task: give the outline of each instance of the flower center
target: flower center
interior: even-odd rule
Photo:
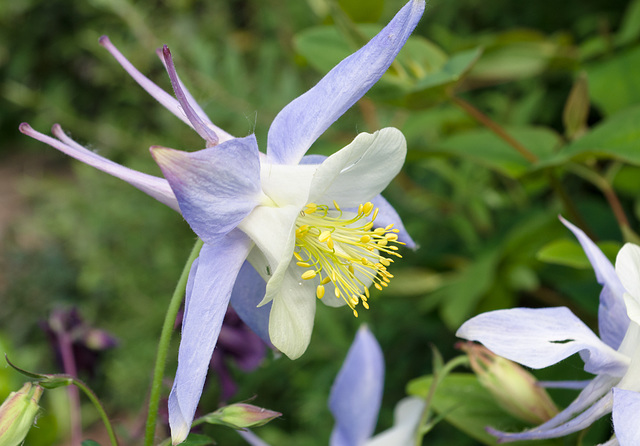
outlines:
[[[335,212],[325,205],[307,204],[296,221],[296,248],[294,252],[298,266],[306,269],[301,275],[302,279],[309,280],[319,277],[320,282],[316,290],[316,296],[321,299],[325,293],[325,285],[331,282],[334,286],[335,297],[344,299],[357,318],[356,306],[360,303],[368,310],[369,291],[363,280],[371,281],[376,288],[380,290],[388,285],[393,275],[386,270],[393,261],[389,256],[402,257],[394,244],[405,244],[398,241],[398,229],[394,229],[392,224],[372,230],[378,211],[370,201],[360,205],[355,216],[351,218],[343,218],[343,212],[334,200]]]

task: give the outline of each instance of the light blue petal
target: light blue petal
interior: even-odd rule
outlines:
[[[261,439],[249,429],[243,430],[235,430],[246,442],[252,446],[269,446],[269,444],[265,442]]]
[[[179,207],[175,196],[168,183],[165,179],[146,174],[130,169],[98,155],[82,146],[67,136],[59,125],[55,124],[51,130],[58,139],[53,138],[36,131],[28,123],[23,123],[19,126],[21,132],[52,147],[82,162],[123,180],[166,205],[179,212]]]
[[[173,444],[180,444],[188,435],[201,394],[209,366],[212,353],[218,338],[236,276],[252,245],[250,239],[239,230],[235,230],[220,239],[217,244],[204,244],[198,260],[192,268],[187,289],[190,293],[186,296],[181,339],[178,357],[178,367],[169,399],[169,420],[171,429]]]
[[[613,423],[616,436],[621,446],[632,445],[640,445],[640,424],[638,421],[638,414],[640,414],[640,393],[628,390],[613,388]]]
[[[384,360],[381,348],[372,334],[364,325],[359,330],[332,387],[329,400],[329,407],[336,421],[330,440],[330,446],[356,446],[364,444],[374,432],[382,397],[384,382]]]
[[[614,349],[618,349],[627,330],[629,323],[629,319],[623,297],[625,290],[612,264],[597,246],[584,232],[560,216],[561,222],[575,235],[592,265],[595,272],[598,283],[603,285],[600,300],[598,316],[599,322],[599,333],[602,340]]]
[[[489,433],[498,437],[500,443],[507,442],[525,440],[544,439],[561,437],[585,429],[597,420],[611,411],[613,403],[612,393],[608,392],[607,394],[566,423],[555,427],[549,427],[548,422],[536,428],[518,433],[506,433],[490,428],[486,428]]]
[[[629,364],[629,358],[619,353],[601,341],[591,330],[566,307],[536,309],[520,308],[493,311],[478,315],[463,324],[456,335],[466,339],[480,342],[495,353],[506,358],[532,368],[541,368],[549,366],[579,352],[585,364],[585,371],[596,374],[605,373],[620,377],[624,376]]]
[[[400,217],[392,206],[382,195],[377,195],[371,202],[380,210],[375,221],[375,227],[385,227],[390,224],[394,224],[394,228],[399,230],[401,232],[398,233],[399,241],[405,243],[408,248],[413,249],[418,249],[416,244],[406,230]]]
[[[271,308],[271,302],[260,307],[257,306],[265,295],[266,283],[264,279],[260,276],[249,262],[245,261],[240,270],[232,291],[230,303],[243,322],[249,326],[267,345],[271,345],[268,331],[269,315]]]
[[[197,235],[206,243],[213,243],[233,229],[250,213],[257,204],[261,194],[259,153],[255,136],[251,135],[244,138],[233,139],[214,147],[194,152],[186,152],[157,147],[152,148],[152,153],[175,194],[184,217]]]
[[[417,24],[425,8],[425,0],[410,0],[384,29],[360,50],[343,60],[311,89],[290,103],[276,116],[269,130],[268,139],[267,154],[273,163],[288,164],[297,164],[316,139],[335,121],[366,93],[387,70]]]

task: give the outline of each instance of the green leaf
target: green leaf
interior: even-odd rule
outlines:
[[[640,37],[640,0],[635,0],[630,2],[623,16],[623,22],[614,40],[616,44],[620,46],[631,43]]]
[[[566,239],[560,239],[549,243],[539,250],[535,257],[542,262],[572,267],[578,269],[592,269],[591,265],[587,257],[579,243],[575,241]],[[621,247],[621,244],[617,242],[602,242],[597,244],[602,251],[610,260],[614,259]]]
[[[93,440],[85,440],[80,444],[83,446],[101,446],[99,443]]]
[[[570,159],[581,160],[590,157],[618,159],[636,165],[640,165],[640,106],[635,106],[616,113],[605,120],[578,140],[565,147],[556,155],[550,158],[546,163],[555,164],[560,164]]]
[[[443,416],[446,421],[465,433],[486,445],[497,445],[496,439],[485,431],[488,425],[501,430],[512,431],[519,431],[530,427],[508,414],[500,408],[488,391],[481,386],[474,374],[466,373],[454,373],[445,377],[438,386],[431,403],[432,409],[438,414]],[[409,381],[406,393],[426,399],[433,377],[429,375]],[[535,442],[536,446],[547,446],[561,444],[558,440]],[[524,445],[531,444],[531,442],[515,442]]]
[[[532,165],[511,146],[487,129],[475,129],[470,131],[457,134],[435,145],[429,150],[434,152],[461,156],[467,158],[509,177],[518,178],[530,170]],[[505,127],[507,133],[525,146],[528,150],[541,159],[551,158],[555,149],[562,143],[559,135],[550,129],[538,127]]]
[[[205,435],[199,434],[189,434],[187,438],[180,446],[205,446],[214,445],[215,441],[209,437]]]
[[[471,71],[469,75],[470,80],[486,83],[503,82],[532,77],[538,75],[547,69],[551,61],[558,58],[567,60],[569,52],[562,52],[563,44],[555,41],[536,31],[526,30],[513,30],[486,37],[480,43],[484,44],[485,51],[481,58]]]
[[[338,4],[347,15],[355,22],[361,23],[364,22],[377,22],[381,17],[384,7],[384,0],[367,0],[366,7],[363,7],[362,0],[338,0]]]
[[[609,115],[629,106],[640,102],[640,85],[637,81],[637,74],[640,70],[640,44],[633,48],[616,54],[613,58],[589,64],[586,68],[589,80],[590,92],[593,102]]]

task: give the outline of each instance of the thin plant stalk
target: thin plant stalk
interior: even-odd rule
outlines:
[[[82,434],[80,398],[78,389],[74,386],[68,386],[67,391],[69,397],[70,411],[70,440],[72,446],[80,446]],[[65,374],[69,375],[75,378],[77,377],[77,371],[72,348],[72,341],[68,333],[64,332],[58,336],[58,343],[60,350]]]
[[[183,299],[190,270],[192,264],[198,256],[203,243],[199,238],[195,244],[181,274],[169,304],[165,317],[159,341],[155,366],[151,386],[146,425],[144,446],[152,446],[154,441],[159,405],[166,362],[172,334],[176,318]]]
[[[82,390],[91,401],[94,405],[100,416],[106,429],[112,446],[118,446],[117,438],[105,410],[97,397],[91,389],[82,381],[76,378],[72,377],[72,381],[74,386]]]

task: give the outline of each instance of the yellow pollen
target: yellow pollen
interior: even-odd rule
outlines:
[[[333,283],[335,298],[343,299],[357,318],[358,314],[356,307],[360,304],[368,310],[370,294],[368,288],[371,283],[378,291],[387,286],[393,276],[386,269],[393,262],[389,257],[402,257],[396,252],[402,243],[398,241],[397,231],[392,225],[374,228],[374,220],[380,211],[370,202],[357,206],[357,212],[342,210],[337,203],[333,201],[332,206],[310,203],[303,208],[296,221],[294,258],[298,267],[305,268],[300,277],[305,280],[312,280],[317,277],[316,295],[320,300],[324,297],[326,290],[325,285]]]

